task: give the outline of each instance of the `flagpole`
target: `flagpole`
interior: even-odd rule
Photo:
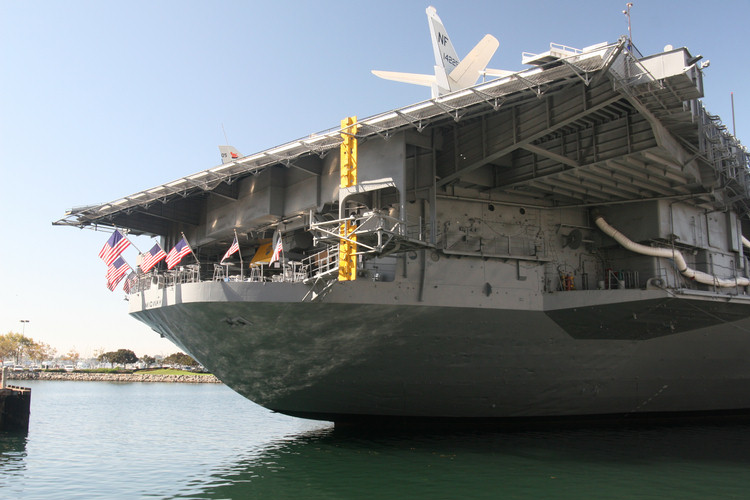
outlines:
[[[120,232],[127,241],[137,250],[139,254],[143,254],[142,253],[138,247],[127,237],[128,231],[124,229],[125,230],[121,231]],[[116,226],[115,225],[115,229],[118,230]]]
[[[244,266],[240,248],[239,247],[239,240],[237,234],[236,229],[234,229],[235,240],[237,241],[238,247],[238,252],[240,260],[241,272],[241,280],[245,281],[244,280]]]
[[[200,266],[200,262],[193,250],[192,247],[184,234],[184,232],[180,232],[184,240],[185,239],[187,245],[190,250],[191,253],[195,259],[198,265]]]

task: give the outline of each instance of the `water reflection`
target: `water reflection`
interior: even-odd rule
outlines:
[[[0,484],[6,481],[11,481],[15,478],[23,476],[26,469],[26,465],[25,460],[27,453],[26,449],[27,439],[26,433],[18,433],[0,432],[0,469],[3,473],[0,476]]]
[[[387,432],[356,429],[324,429],[274,441],[261,451],[251,453],[232,464],[216,469],[207,481],[193,481],[178,494],[177,498],[446,498],[466,498],[529,497],[582,498],[590,497],[629,498],[640,495],[655,498],[679,494],[680,498],[741,497],[750,489],[750,424],[618,429],[579,429],[536,431],[461,431]]]

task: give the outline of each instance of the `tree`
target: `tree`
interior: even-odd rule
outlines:
[[[79,360],[80,356],[80,354],[75,349],[71,349],[67,354],[63,356],[63,360],[69,361],[74,364]]]
[[[28,355],[31,360],[36,362],[40,362],[53,359],[57,351],[48,344],[41,342],[34,342],[29,348],[27,352]]]
[[[146,367],[150,367],[152,365],[157,361],[154,357],[147,355],[145,355],[140,358],[140,361],[144,363]]]
[[[29,350],[34,343],[33,339],[26,337],[20,333],[8,332],[7,334],[0,336],[0,358],[4,359],[8,357],[13,357],[16,364],[19,364],[24,355],[28,353]]]
[[[115,362],[120,363],[124,365],[127,364],[131,364],[137,362],[138,358],[135,353],[131,350],[127,349],[119,349],[116,353],[116,358]]]
[[[118,349],[114,354],[113,362],[119,364],[125,365],[137,362],[138,358],[132,350],[126,349]]]
[[[113,364],[111,365],[118,364],[124,365],[128,364],[135,363],[138,359],[134,352],[128,349],[120,349],[116,351],[106,352],[100,355],[97,359],[101,362],[107,362]]]
[[[5,335],[0,335],[0,361],[4,361],[8,357],[14,352],[14,347],[10,339],[7,334]]]
[[[97,360],[102,363],[110,363],[111,366],[114,362],[113,360],[115,355],[115,352],[103,352],[97,356]]]
[[[13,357],[16,364],[19,364],[24,357],[28,357],[33,361],[43,361],[54,357],[56,350],[48,344],[41,342],[37,342],[19,333],[10,332],[4,335],[0,335],[0,362],[9,357]]]
[[[198,362],[188,355],[180,352],[167,356],[164,360],[165,363],[174,365],[191,366],[198,366]]]

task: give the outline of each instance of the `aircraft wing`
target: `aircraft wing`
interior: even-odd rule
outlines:
[[[451,90],[459,90],[474,85],[499,46],[498,40],[494,36],[487,34],[479,42],[448,76],[451,83]]]
[[[485,69],[479,72],[482,74],[488,76],[501,78],[509,76],[516,73],[517,71],[504,70],[496,69],[485,68]]]
[[[431,87],[436,83],[436,77],[432,75],[396,72],[375,70],[372,70],[372,73],[377,76],[384,79],[413,84]]]

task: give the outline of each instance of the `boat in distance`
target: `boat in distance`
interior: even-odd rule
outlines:
[[[482,68],[462,61],[435,40],[446,35],[436,13],[427,9],[437,60],[450,61],[433,75],[388,74],[389,78],[433,87],[432,99],[363,119],[345,118],[339,127],[247,156],[224,146],[220,165],[106,204],[73,209],[55,224],[82,227],[107,227],[160,237],[164,250],[188,241],[192,254],[169,270],[160,264],[127,280],[130,314],[182,348],[238,393],[269,409],[289,415],[340,422],[379,419],[531,419],[750,412],[750,284],[745,234],[750,234],[749,153],[703,105],[702,61],[682,47],[643,57],[627,38],[578,49],[552,43],[543,54],[524,54],[525,71],[493,73],[501,78],[477,83]],[[469,55],[484,66],[497,46],[486,36]],[[477,71],[477,78],[464,77],[462,71]]]

